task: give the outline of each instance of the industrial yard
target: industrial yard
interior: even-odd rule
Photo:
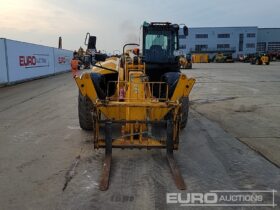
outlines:
[[[161,1],[117,1],[113,0],[99,1],[86,0],[78,2],[63,0],[22,0],[0,1],[0,210],[179,210],[183,209],[200,210],[280,210],[280,18],[279,13],[280,1],[270,0],[264,2],[260,0],[250,1],[195,0]]]
[[[100,191],[98,186],[104,158],[103,150],[93,150],[92,132],[81,130],[78,119],[78,90],[70,72],[15,85],[0,88],[0,184],[1,188],[0,195],[1,209],[183,209],[179,205],[166,203],[166,193],[179,192],[174,183],[167,162],[164,150],[128,150],[114,149],[110,181],[110,188],[106,191]],[[280,62],[271,62],[268,66],[251,65],[247,63],[221,63],[193,64],[193,68],[181,71],[188,76],[196,78],[196,83],[190,95],[190,112],[187,127],[181,131],[179,150],[173,153],[189,192],[206,192],[212,190],[280,190],[280,127]],[[280,204],[279,191],[275,196],[275,203]],[[223,207],[213,207],[213,209],[226,209]],[[261,209],[271,209],[271,207],[261,207]]]

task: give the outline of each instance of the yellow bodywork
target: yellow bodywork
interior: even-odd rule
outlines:
[[[183,69],[191,69],[192,68],[192,64],[190,60],[189,62],[188,59],[186,57],[182,56],[179,58],[180,67]]]
[[[268,64],[269,62],[269,57],[266,55],[262,55],[261,58],[262,63],[264,64]]]
[[[255,64],[260,65],[264,64],[268,65],[270,64],[270,60],[268,55],[264,54],[260,54],[262,55],[255,55],[257,56],[251,59],[251,64]]]
[[[148,122],[155,122],[163,120],[167,113],[171,111],[174,113],[174,149],[178,149],[178,142],[177,142],[179,131],[178,117],[181,112],[181,105],[180,98],[188,96],[195,82],[195,79],[189,78],[184,74],[180,75],[177,85],[171,98],[168,100],[168,86],[162,82],[149,82],[145,74],[145,64],[141,63],[135,65],[128,62],[121,64],[120,59],[116,57],[112,57],[101,63],[102,67],[109,68],[110,70],[94,67],[91,72],[85,72],[79,77],[75,78],[78,87],[82,95],[87,97],[92,101],[95,113],[102,113],[105,119],[109,121],[122,123],[120,137],[113,140],[112,145],[114,147],[140,147],[157,147],[161,148],[165,147],[165,142],[161,139],[156,139],[149,137],[144,137],[143,134],[148,132]],[[103,100],[99,99],[94,85],[91,79],[90,73],[94,72],[102,74],[109,74],[113,72],[111,70],[118,72],[118,81],[114,81],[116,84],[116,89],[113,95]],[[94,131],[95,140],[94,138],[96,148],[103,147],[105,146],[105,139],[99,137],[99,128],[100,124],[96,121]],[[159,91],[165,92],[165,97],[162,98],[154,96],[155,88],[159,88]],[[125,93],[124,98],[119,97],[122,90]],[[135,138],[135,134],[137,134],[137,138]]]

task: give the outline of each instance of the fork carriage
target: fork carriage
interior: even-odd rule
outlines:
[[[110,171],[107,167],[111,165],[111,160],[112,148],[144,148],[148,149],[155,148],[166,148],[170,165],[172,163],[173,175],[177,173],[175,180],[180,180],[177,186],[180,189],[185,189],[185,185],[173,158],[173,150],[177,150],[179,145],[179,133],[182,126],[182,119],[183,113],[189,110],[182,110],[182,98],[188,98],[189,93],[193,86],[195,81],[194,79],[188,79],[185,74],[176,73],[176,84],[174,88],[167,82],[149,82],[144,69],[130,69],[128,74],[129,76],[128,81],[107,81],[106,95],[102,97],[97,91],[94,77],[96,73],[85,73],[75,79],[79,87],[81,96],[91,104],[90,109],[92,120],[93,140],[95,149],[105,148],[106,154],[105,162],[108,161],[104,166],[102,177],[107,177],[100,183],[100,189],[105,190],[108,188],[109,180],[108,176]],[[165,136],[161,135],[159,138],[157,131],[165,132]],[[100,69],[96,67],[96,72],[105,71],[107,69]]]

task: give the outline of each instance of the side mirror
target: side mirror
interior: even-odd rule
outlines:
[[[183,28],[183,32],[185,36],[188,36],[189,31],[187,26],[184,26]]]
[[[96,53],[94,56],[94,59],[98,62],[105,61],[107,57],[107,55],[105,54],[100,53]]]
[[[86,35],[85,39],[84,44],[85,45],[87,46],[88,40],[88,38],[90,35],[89,31]]]

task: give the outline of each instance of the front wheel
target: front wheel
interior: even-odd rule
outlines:
[[[87,97],[82,95],[80,91],[79,93],[78,102],[78,109],[79,121],[80,127],[84,130],[93,130],[93,126],[92,109],[92,103]]]

